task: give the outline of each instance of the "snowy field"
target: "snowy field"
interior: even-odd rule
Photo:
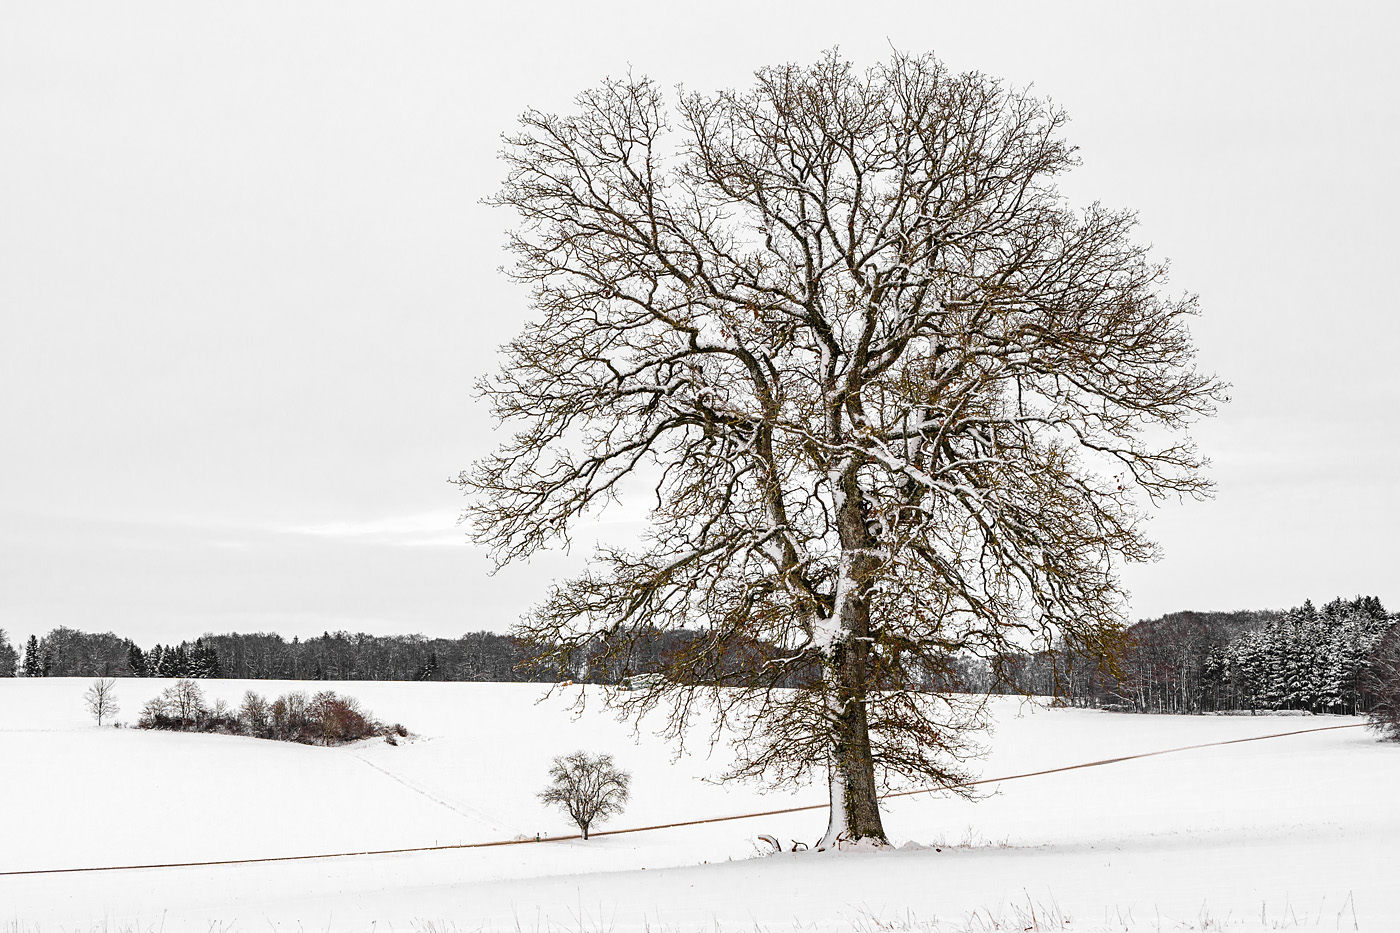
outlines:
[[[894,843],[936,846],[920,850],[760,856],[757,834],[812,841],[826,826],[822,810],[661,831],[520,846],[194,868],[0,877],[0,931],[513,930],[597,931],[1066,930],[1294,929],[1400,930],[1400,745],[1379,743],[1368,729],[1346,729],[1176,754],[1004,783],[978,803],[921,795],[886,802],[886,827]],[[294,855],[453,844],[575,831],[536,799],[552,756],[580,749],[609,752],[634,775],[632,803],[606,830],[822,802],[823,789],[763,794],[755,786],[710,784],[726,759],[701,747],[675,761],[668,747],[592,706],[577,719],[535,685],[364,683],[327,685],[361,700],[380,720],[402,722],[422,737],[397,748],[378,740],[333,750],[226,736],[159,733],[92,727],[81,698],[88,679],[0,680],[0,872]],[[1343,717],[1149,717],[1038,708],[1008,700],[997,705],[991,755],[977,767],[991,777],[1167,748],[1358,721]],[[206,680],[207,695],[236,704],[249,687],[268,695],[321,685]],[[129,723],[164,681],[118,680],[119,719]]]

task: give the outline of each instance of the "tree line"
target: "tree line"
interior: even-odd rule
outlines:
[[[1379,670],[1378,651],[1400,616],[1388,613],[1377,597],[1336,598],[1318,610],[1310,600],[1294,609],[1172,613],[1136,623],[1121,632],[1106,660],[1090,661],[1074,651],[1007,652],[990,662],[953,656],[910,672],[910,686],[916,690],[1056,696],[1071,704],[1140,712],[1195,713],[1234,710],[1291,710],[1358,714],[1374,707],[1381,697],[1367,672]],[[658,671],[676,656],[696,653],[707,647],[701,632],[653,627],[620,659],[597,645],[575,652],[568,667],[538,662],[539,649],[514,636],[478,631],[454,639],[404,635],[378,636],[340,631],[302,640],[268,633],[205,635],[191,641],[145,648],[112,633],[87,633],[60,626],[41,638],[30,635],[21,656],[0,629],[0,675],[318,680],[393,680],[621,683],[630,676]],[[695,667],[696,677],[717,685],[774,655],[776,648],[751,638]]]
[[[1356,714],[1375,707],[1382,689],[1377,658],[1387,634],[1396,632],[1400,616],[1388,613],[1377,596],[1358,596],[1352,599],[1336,598],[1319,609],[1309,600],[1293,609],[1225,612],[1178,612],[1139,622],[1124,631],[1108,660],[1094,663],[1062,649],[1009,658],[1003,666],[1001,683],[989,685],[990,690],[1060,696],[1072,704],[1152,713],[1195,713],[1245,710]]]
[[[703,634],[692,630],[649,629],[624,658],[605,652],[600,642],[577,653],[577,659],[566,665],[538,661],[538,648],[515,636],[486,632],[467,633],[455,639],[405,635],[379,636],[339,631],[304,640],[267,633],[206,634],[192,641],[142,648],[133,641],[109,632],[92,634],[60,626],[42,637],[30,636],[20,657],[0,629],[0,676],[51,677],[135,677],[311,680],[475,681],[480,682],[551,682],[561,680],[616,684],[630,676],[659,670],[666,658],[701,649]],[[696,672],[718,684],[745,668],[772,658],[777,650],[756,640],[729,646]]]
[[[532,670],[525,646],[515,637],[488,632],[467,633],[456,639],[403,635],[378,636],[340,631],[302,640],[269,633],[208,634],[177,644],[156,644],[144,649],[131,640],[110,632],[90,633],[59,626],[42,637],[31,635],[20,653],[0,629],[0,676],[51,677],[134,677],[332,680],[543,681],[556,679],[557,671]]]

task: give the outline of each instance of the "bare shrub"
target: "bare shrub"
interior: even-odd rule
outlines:
[[[592,756],[582,750],[569,755],[556,757],[550,770],[551,783],[539,796],[543,802],[560,806],[578,826],[584,840],[588,839],[590,825],[621,812],[629,796],[630,774],[615,767],[611,755],[605,754]]]
[[[323,691],[313,697],[310,709],[310,718],[323,744],[340,744],[355,741],[375,735],[381,731],[381,727],[366,714],[354,698],[338,696],[333,691]]]
[[[310,743],[310,733],[308,721],[308,699],[306,693],[299,691],[293,691],[274,700],[272,704],[272,719],[273,739]]]
[[[168,706],[163,696],[158,696],[148,701],[143,707],[137,723],[140,728],[170,728],[170,726],[161,724],[172,721]]]
[[[341,696],[332,691],[322,691],[311,697],[300,691],[288,693],[269,702],[255,691],[247,691],[237,711],[221,700],[209,707],[195,681],[183,680],[169,687],[145,705],[138,723],[139,727],[183,731],[204,731],[297,742],[304,744],[339,745],[378,735],[408,735],[404,726],[385,727],[375,720],[354,698]]]
[[[240,724],[245,735],[262,738],[270,738],[272,734],[272,716],[269,704],[260,694],[250,690],[245,693],[238,715]]]
[[[167,688],[157,697],[145,704],[137,724],[142,728],[148,728],[188,731],[200,728],[208,718],[210,711],[201,688],[194,680],[182,679]]]
[[[239,718],[226,702],[221,699],[216,700],[211,710],[197,722],[200,731],[213,732],[232,735],[243,735],[244,731]]]
[[[269,723],[269,737],[274,739],[283,740],[287,738],[287,732],[288,712],[286,699],[285,696],[274,699],[271,703],[269,709],[270,716]]]

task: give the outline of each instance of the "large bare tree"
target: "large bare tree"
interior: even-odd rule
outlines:
[[[739,737],[736,774],[789,780],[827,769],[832,817],[824,842],[885,838],[876,794],[890,780],[957,784],[965,728],[975,721],[952,694],[909,689],[939,680],[956,658],[997,658],[1052,639],[1094,655],[1118,632],[1122,601],[1116,563],[1152,557],[1141,527],[1143,500],[1206,493],[1200,460],[1183,429],[1222,398],[1221,384],[1196,370],[1187,326],[1194,299],[1163,294],[1167,270],[1131,239],[1133,214],[1098,207],[1071,211],[1053,181],[1077,159],[1061,134],[1066,116],[1043,101],[980,74],[952,74],[934,57],[899,54],[862,74],[831,53],[813,65],[762,69],[750,90],[680,94],[673,112],[649,79],[612,80],[579,96],[572,116],[528,111],[505,146],[510,176],[494,202],[518,210],[512,276],[531,287],[536,314],[481,390],[517,434],[459,478],[472,498],[465,517],[500,564],[567,540],[575,522],[642,483],[652,505],[647,533],[637,549],[600,548],[586,573],[558,585],[521,628],[568,668],[587,658],[621,672],[655,629],[685,627],[695,633],[663,658],[664,675],[624,701],[641,710],[663,703],[677,736],[701,710]]]

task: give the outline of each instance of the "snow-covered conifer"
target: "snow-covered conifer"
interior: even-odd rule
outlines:
[[[11,644],[4,629],[0,629],[0,677],[14,677],[18,673],[19,661],[19,654]]]
[[[47,666],[44,661],[44,657],[36,636],[30,635],[26,644],[22,668],[23,676],[28,677],[40,677],[47,676]]]
[[[127,650],[127,666],[133,677],[148,677],[147,657],[134,642],[129,642]]]

